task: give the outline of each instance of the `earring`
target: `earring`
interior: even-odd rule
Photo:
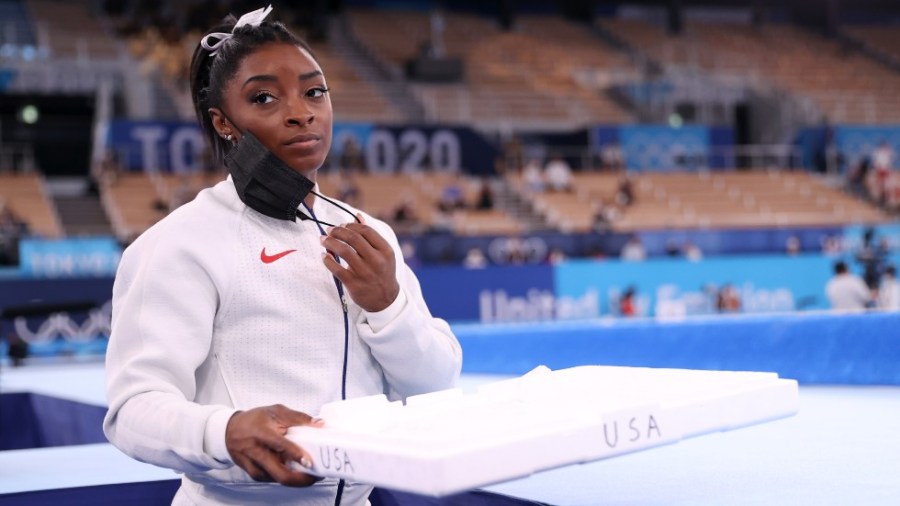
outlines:
[[[233,135],[229,133],[225,136],[225,140],[226,140],[229,142],[233,142],[234,140],[234,139]]]

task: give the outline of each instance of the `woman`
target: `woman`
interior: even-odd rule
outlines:
[[[321,479],[290,469],[291,461],[308,467],[313,457],[284,437],[289,426],[324,423],[312,417],[325,402],[383,393],[394,399],[451,387],[459,377],[461,350],[447,323],[431,316],[413,272],[403,263],[397,238],[387,225],[340,202],[308,195],[296,209],[307,221],[273,218],[249,198],[254,182],[275,192],[284,189],[263,177],[270,172],[252,167],[250,184],[238,165],[229,166],[233,177],[203,192],[143,234],[124,252],[113,290],[113,327],[107,357],[109,411],[103,425],[108,439],[133,458],[185,473],[173,504],[364,504],[372,487],[330,479]],[[269,10],[259,10],[210,30],[193,55],[191,85],[197,116],[219,160],[258,140],[297,179],[314,181],[331,143],[332,110],[324,73],[307,46],[278,23],[262,22]]]

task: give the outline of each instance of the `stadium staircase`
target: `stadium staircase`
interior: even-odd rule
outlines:
[[[523,225],[525,230],[533,231],[544,230],[552,228],[548,223],[544,215],[539,212],[535,209],[533,201],[524,197],[521,193],[516,191],[504,178],[503,180],[496,181],[493,187],[496,197],[495,206],[499,209],[506,211],[511,217]]]
[[[79,178],[54,178],[47,181],[47,188],[53,200],[65,235],[70,236],[82,236],[109,235],[113,234],[109,220],[96,194],[88,191],[86,181]]]
[[[403,76],[394,73],[389,69],[381,65],[378,60],[371,55],[363,42],[354,36],[346,16],[332,18],[329,33],[329,42],[334,51],[342,56],[353,69],[363,80],[368,82],[381,92],[397,110],[401,111],[406,121],[413,122],[419,122],[423,120],[425,115],[423,106],[415,98]]]

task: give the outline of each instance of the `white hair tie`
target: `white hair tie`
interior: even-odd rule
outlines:
[[[246,13],[239,18],[231,33],[215,32],[207,34],[201,41],[201,46],[205,49],[211,52],[210,56],[215,56],[222,45],[228,40],[232,38],[235,30],[243,25],[259,26],[273,9],[271,5],[267,7],[258,9],[254,11]],[[213,39],[218,39],[213,43],[209,42]]]

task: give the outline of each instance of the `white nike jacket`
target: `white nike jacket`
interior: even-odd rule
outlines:
[[[216,504],[267,504],[334,505],[338,480],[326,479],[305,490],[255,482],[232,461],[225,446],[225,425],[235,411],[280,403],[315,417],[324,403],[341,399],[343,386],[348,398],[384,393],[393,399],[453,387],[461,370],[461,349],[447,322],[431,316],[414,273],[405,264],[395,235],[387,224],[366,215],[366,221],[394,247],[400,293],[394,304],[376,314],[364,311],[349,298],[349,350],[344,378],[345,331],[342,305],[331,273],[323,266],[319,227],[311,221],[291,222],[268,218],[242,204],[230,178],[205,191],[141,235],[123,254],[113,289],[112,331],[106,359],[109,410],[103,424],[106,437],[132,458],[185,473],[175,503]],[[313,207],[317,219],[336,224],[349,222],[353,218],[320,198]],[[372,487],[347,482],[340,505],[364,504]]]

